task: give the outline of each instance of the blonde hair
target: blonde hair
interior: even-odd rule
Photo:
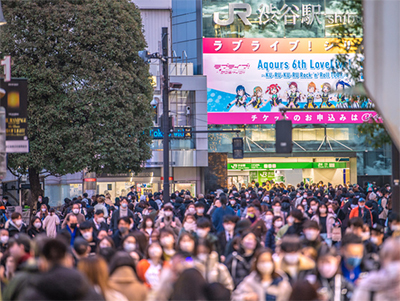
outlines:
[[[105,293],[109,288],[108,282],[109,274],[108,267],[106,261],[102,258],[98,256],[92,256],[90,257],[84,258],[79,261],[77,266],[78,270],[82,272],[93,286],[98,286],[101,290],[104,297]]]

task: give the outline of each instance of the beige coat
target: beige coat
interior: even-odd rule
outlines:
[[[47,236],[51,238],[55,238],[57,234],[57,225],[61,224],[60,223],[60,220],[58,216],[55,214],[51,215],[49,215],[44,219],[43,223],[43,227],[46,231]]]
[[[329,213],[328,212],[326,220],[327,238],[332,238],[332,230],[333,226],[335,223],[335,219],[333,214]],[[311,220],[315,221],[320,225],[319,217],[318,215],[314,215],[311,219]]]
[[[245,300],[245,297],[251,294],[257,294],[258,298],[256,299],[260,301],[266,301],[266,294],[276,297],[276,301],[284,301],[289,299],[292,290],[289,282],[285,276],[282,276],[282,279],[278,280],[274,280],[278,283],[275,284],[274,282],[270,285],[264,290],[261,280],[258,274],[253,271],[238,285],[237,289],[233,292],[232,297],[232,301],[240,301]]]
[[[226,288],[231,291],[234,289],[234,283],[232,278],[227,267],[223,264],[218,262],[218,254],[214,250],[209,256],[206,263],[202,262],[199,259],[195,260],[195,268],[200,271],[202,275],[208,283],[212,283],[216,282],[222,284]]]
[[[110,277],[109,280],[109,284],[112,289],[117,291],[124,295],[128,300],[146,300],[148,291],[147,287],[139,281],[132,268],[127,266],[123,266],[116,269]]]

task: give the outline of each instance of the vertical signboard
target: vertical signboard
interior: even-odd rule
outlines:
[[[27,133],[27,79],[12,79],[8,82],[4,82],[4,80],[0,78],[0,87],[6,93],[2,93],[1,102],[1,106],[5,108],[6,112],[6,153],[25,153],[29,152],[29,143]]]

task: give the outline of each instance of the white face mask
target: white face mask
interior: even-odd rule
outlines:
[[[92,237],[92,232],[84,232],[86,233],[82,233],[82,235],[86,240],[90,240]]]
[[[315,212],[317,211],[318,207],[317,205],[313,205],[312,207],[311,205],[311,209]]]
[[[79,213],[79,209],[73,209],[72,211],[75,215]]]
[[[0,239],[0,241],[4,244],[8,243],[9,239],[9,236],[1,236]]]
[[[338,267],[336,264],[328,263],[324,263],[326,264],[319,265],[318,268],[319,271],[323,278],[329,279],[333,277],[336,273],[338,269]]]
[[[169,217],[173,216],[172,215],[172,211],[165,211],[164,214],[164,216]]]
[[[311,241],[315,241],[317,238],[319,234],[319,231],[312,229],[306,229],[308,230],[304,230],[304,234],[307,240]]]
[[[111,247],[107,244],[109,243],[103,243],[98,246],[101,248],[106,248]]]
[[[41,210],[42,212],[46,212],[46,208],[42,208]]]
[[[136,244],[132,243],[124,243],[124,245],[123,246],[125,251],[129,253],[135,250],[136,248]]]
[[[274,263],[272,262],[259,262],[257,265],[257,270],[263,275],[271,275],[274,269]]]
[[[265,217],[266,221],[272,221],[273,217],[272,215],[266,215]]]
[[[97,223],[99,223],[99,224],[105,221],[106,220],[102,217],[101,217],[97,219]]]
[[[160,241],[160,242],[163,247],[172,245],[174,243],[174,239],[173,237],[169,235],[170,236],[163,237]]]
[[[204,208],[200,208],[198,209],[197,210],[198,215],[199,214],[203,214],[204,212]]]
[[[195,214],[196,213],[196,209],[192,207],[191,207],[189,208],[188,209],[188,213]]]
[[[190,241],[191,242],[187,241],[189,242],[181,242],[180,244],[180,248],[182,251],[192,253],[194,249],[194,242]]]
[[[15,225],[19,226],[18,227],[22,225],[22,219],[19,219],[15,221]]]
[[[201,238],[205,238],[207,235],[209,231],[201,228],[200,228],[196,230],[197,235]]]
[[[201,253],[197,255],[198,259],[203,262],[206,262],[208,257],[208,255],[209,254]]]
[[[275,227],[278,228],[282,227],[283,222],[281,221],[276,221],[274,224]]]
[[[326,213],[326,209],[324,208],[320,208],[319,211],[320,213],[325,214]]]
[[[33,224],[35,228],[39,229],[41,227],[41,223],[39,222]]]
[[[284,257],[285,262],[290,265],[294,265],[298,263],[299,259],[299,254],[297,253],[288,253],[290,254],[285,254]]]
[[[153,224],[153,222],[149,220],[147,221],[146,222],[146,226],[147,228],[151,228]]]
[[[374,236],[373,235],[370,239],[370,241],[376,245],[378,244],[378,238]]]
[[[288,223],[293,224],[294,222],[294,217],[293,216],[289,216],[287,219]]]
[[[149,254],[149,257],[152,258],[160,258],[162,255],[162,249],[158,247],[153,247],[148,250]]]

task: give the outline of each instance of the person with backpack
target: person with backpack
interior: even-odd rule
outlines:
[[[159,217],[156,222],[155,227],[157,229],[168,229],[174,233],[175,239],[177,238],[182,227],[182,224],[179,218],[175,217],[173,212],[174,208],[174,206],[170,203],[165,203],[163,207],[163,212],[160,212]]]

